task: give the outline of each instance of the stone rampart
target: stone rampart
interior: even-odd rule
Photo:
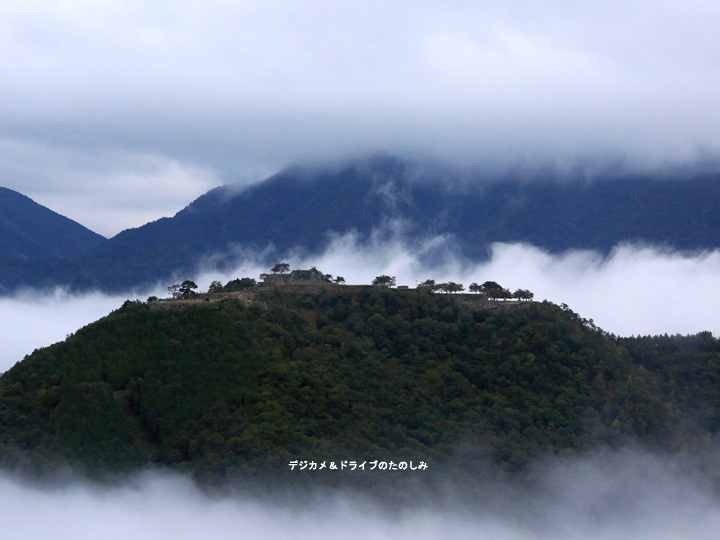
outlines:
[[[282,283],[274,282],[270,283],[264,282],[258,285],[257,293],[261,293],[264,291],[270,292],[297,293],[316,294],[329,289],[351,291],[371,288],[374,286],[368,285],[340,285],[332,283],[311,283],[313,282],[302,283],[296,282]]]
[[[247,306],[257,306],[267,309],[267,305],[259,299],[262,295],[272,293],[295,294],[318,294],[330,289],[349,291],[357,291],[378,288],[372,285],[339,285],[331,283],[291,283],[274,281],[261,283],[256,287],[244,289],[240,291],[225,293],[198,293],[191,299],[163,300],[147,303],[151,309],[173,309],[194,306],[200,306],[209,302],[214,302],[229,298],[237,299]],[[489,300],[484,295],[468,293],[449,294],[435,292],[439,296],[446,296],[461,306],[477,310],[505,310],[522,309],[534,302],[506,301],[499,301]],[[422,289],[401,288],[403,289],[390,289],[400,294],[417,293],[427,293]]]
[[[154,302],[148,302],[148,306],[152,309],[174,309],[195,306],[200,306],[209,302],[216,302],[221,300],[230,298],[238,300],[247,306],[258,305],[267,307],[264,303],[256,300],[258,292],[255,288],[248,288],[240,291],[225,293],[201,293],[194,295],[191,299],[162,300]]]

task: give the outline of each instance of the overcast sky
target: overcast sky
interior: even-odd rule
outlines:
[[[0,185],[15,189],[105,235],[173,213],[216,184],[254,182],[292,162],[333,158],[379,150],[440,158],[463,164],[564,163],[577,159],[618,160],[651,167],[710,158],[718,151],[720,67],[720,4],[706,0],[577,2],[525,0],[481,1],[358,1],[126,0],[2,0],[0,10]]]

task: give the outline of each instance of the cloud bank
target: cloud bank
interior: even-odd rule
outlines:
[[[680,254],[649,246],[621,245],[605,258],[592,251],[571,251],[554,256],[532,246],[520,244],[493,244],[490,262],[477,264],[470,263],[459,254],[452,238],[436,237],[415,248],[408,247],[399,239],[400,231],[379,233],[367,244],[360,244],[354,234],[336,237],[323,255],[310,258],[300,255],[287,259],[292,268],[306,268],[314,265],[324,272],[343,276],[347,283],[370,284],[375,276],[384,274],[396,276],[398,285],[413,287],[429,278],[439,282],[454,281],[468,287],[472,282],[496,281],[512,291],[520,288],[534,291],[536,301],[548,300],[557,304],[566,303],[575,311],[605,330],[622,336],[695,333],[707,330],[720,335],[720,321],[715,308],[720,300],[720,250],[691,254]],[[239,275],[254,277],[269,270],[254,263],[237,268],[230,273],[213,277],[221,280]]]
[[[594,540],[666,540],[715,538],[720,521],[720,506],[704,482],[679,470],[671,460],[640,453],[627,452],[611,455],[603,454],[565,463],[546,463],[533,490],[520,490],[501,485],[493,489],[504,494],[503,506],[474,508],[472,501],[454,502],[418,493],[416,505],[389,513],[376,503],[342,492],[327,493],[314,499],[298,498],[296,504],[282,503],[267,504],[243,497],[207,497],[182,478],[148,474],[128,481],[126,485],[116,488],[104,488],[77,483],[49,488],[31,487],[0,475],[0,516],[5,534],[15,538],[47,538],[80,540],[97,538],[151,540],[208,538],[214,540],[245,538],[250,539],[395,539],[432,540],[441,538],[531,540],[567,538]]]
[[[136,0],[121,3],[66,0],[7,0],[0,5],[1,135],[6,144],[35,147],[26,167],[9,166],[0,147],[0,177],[6,186],[22,192],[26,182],[42,181],[33,191],[41,199],[76,174],[83,177],[87,161],[103,161],[90,174],[98,192],[64,207],[70,216],[85,219],[80,209],[91,199],[109,201],[116,192],[134,192],[137,201],[155,200],[154,219],[168,212],[164,201],[144,197],[133,171],[155,169],[142,175],[145,189],[181,192],[212,175],[222,182],[254,183],[291,162],[324,160],[376,150],[438,158],[455,163],[499,167],[609,160],[641,167],[658,167],[716,154],[720,115],[715,90],[720,84],[720,54],[715,25],[720,7],[704,0],[644,4],[613,1],[596,5],[566,1],[417,2],[277,1],[268,2]],[[111,212],[105,222],[99,217],[88,222],[106,235],[139,223],[135,215],[124,221]],[[56,177],[35,174],[39,166],[54,169],[55,153],[84,155]]]
[[[495,244],[490,262],[472,265],[457,255],[451,239],[440,237],[429,240],[418,248],[410,248],[395,237],[377,237],[366,245],[360,244],[355,236],[351,234],[335,238],[328,250],[320,256],[310,257],[299,254],[286,259],[292,268],[318,267],[322,272],[343,276],[348,284],[370,284],[375,276],[386,274],[396,276],[398,284],[415,287],[417,283],[431,278],[439,282],[454,281],[468,286],[473,282],[495,281],[512,290],[520,288],[532,290],[537,301],[548,300],[557,304],[566,303],[577,313],[607,331],[620,335],[690,334],[708,330],[720,336],[720,322],[716,306],[720,305],[720,250],[685,256],[646,247],[621,246],[605,259],[592,252],[573,251],[559,256],[550,255],[530,246],[514,244]],[[0,317],[5,322],[0,329],[0,340],[4,345],[0,355],[0,371],[4,371],[35,349],[64,339],[67,335],[120,307],[125,299],[134,299],[139,295],[133,292],[112,297],[96,294],[73,296],[59,291],[52,293],[29,292],[14,298],[0,298]],[[228,271],[205,271],[196,276],[182,276],[180,280],[193,277],[201,290],[206,290],[213,280],[228,281],[237,277],[257,277],[270,269],[244,254],[244,261]],[[154,290],[141,294],[141,300],[152,294],[165,298],[167,284],[159,284]],[[430,254],[433,265],[425,263]]]
[[[30,291],[12,298],[6,297],[0,299],[0,317],[5,322],[0,327],[0,340],[4,344],[0,353],[0,372],[4,372],[36,349],[48,346],[62,340],[82,327],[95,321],[121,306],[124,299],[120,297],[110,297],[98,294],[89,294],[81,296],[71,296],[60,290],[49,293]]]
[[[129,227],[138,227],[165,216],[172,216],[196,198],[220,183],[214,172],[202,167],[156,154],[119,151],[115,150],[90,152],[4,138],[0,138],[0,169],[6,185],[28,196],[37,202],[107,237]]]

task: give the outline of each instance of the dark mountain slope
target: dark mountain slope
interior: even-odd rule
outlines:
[[[57,258],[59,259],[74,258],[84,254],[104,242],[104,238],[79,224],[36,203],[26,196],[6,188],[0,187],[0,256],[24,260],[31,259]]]
[[[437,477],[477,481],[495,474],[515,474],[542,456],[621,446],[632,439],[658,449],[693,453],[718,430],[716,425],[697,422],[685,402],[705,376],[699,369],[688,380],[676,369],[670,385],[663,372],[635,362],[627,350],[571,313],[550,304],[528,304],[501,313],[460,308],[448,295],[376,289],[346,291],[331,287],[316,295],[266,293],[267,310],[245,307],[237,301],[204,302],[182,309],[155,309],[133,302],[52,347],[37,351],[0,377],[0,460],[5,467],[28,467],[45,472],[69,464],[97,475],[155,464],[178,468],[211,485],[238,477],[246,484],[268,481],[308,485],[360,485],[373,490],[402,490],[417,475],[324,470],[308,474],[288,471],[292,460],[333,461],[425,461]],[[681,357],[687,367],[719,356],[717,340],[705,337],[703,354]],[[720,411],[717,388],[706,392],[707,407]]]
[[[360,241],[367,240],[373,231],[384,230],[394,219],[402,223],[400,238],[411,245],[420,244],[430,236],[442,234],[452,239],[464,256],[478,261],[487,256],[491,242],[526,242],[555,253],[570,249],[592,249],[606,254],[620,242],[643,242],[683,251],[720,248],[720,175],[662,180],[646,177],[601,178],[590,182],[557,182],[551,178],[529,182],[510,180],[488,182],[479,176],[467,178],[440,168],[426,169],[395,159],[384,157],[355,162],[332,170],[291,168],[242,192],[227,187],[214,189],[174,216],[121,233],[77,261],[41,269],[27,265],[19,271],[8,268],[4,275],[22,275],[28,284],[55,282],[82,288],[94,287],[118,290],[169,278],[173,272],[186,276],[194,273],[199,259],[213,255],[213,263],[221,266],[241,254],[266,252],[267,263],[275,262],[294,249],[313,254],[326,248],[332,235],[357,231]],[[8,278],[0,286],[13,288],[18,283]],[[432,252],[426,262],[433,263]]]
[[[327,234],[332,231],[346,232],[355,228],[365,233],[382,222],[383,208],[372,197],[370,191],[372,186],[368,179],[354,174],[345,175],[340,182],[336,176],[322,175],[311,180],[302,180],[288,171],[234,196],[229,188],[217,188],[198,199],[171,219],[162,219],[139,228],[124,231],[83,259],[81,266],[97,273],[101,282],[123,287],[166,275],[176,270],[191,271],[198,256],[224,254],[231,247],[261,251],[272,244],[280,254],[296,247],[314,251],[326,246]],[[108,273],[109,268],[124,269],[122,281],[118,282],[115,272]]]

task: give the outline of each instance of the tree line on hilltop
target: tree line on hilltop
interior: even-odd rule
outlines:
[[[529,301],[534,298],[534,293],[526,289],[518,289],[514,292],[511,292],[494,281],[487,281],[480,285],[474,282],[467,289],[473,293],[485,295],[488,299],[497,300],[515,299]],[[423,288],[432,292],[457,293],[461,292],[465,290],[464,285],[453,282],[443,283],[436,283],[432,278],[418,284],[418,288]]]
[[[473,282],[467,289],[472,293],[482,295],[491,300],[502,300],[515,299],[521,301],[532,301],[535,294],[526,289],[518,289],[513,292],[494,281],[486,281],[481,284]],[[211,283],[208,289],[207,293],[221,293],[236,292],[244,288],[255,287],[258,283],[254,278],[244,277],[231,280],[225,285],[216,280]],[[428,279],[416,285],[418,289],[425,290],[432,293],[439,293],[453,294],[465,291],[464,284],[451,282],[436,283],[435,279]],[[196,294],[198,286],[191,280],[187,280],[180,284],[175,284],[168,286],[168,294],[174,299],[189,298]],[[330,274],[325,274],[313,266],[310,270],[294,270],[293,272],[305,273],[314,278],[314,281],[339,284],[345,284],[345,278],[341,276],[334,277]],[[388,275],[378,275],[372,281],[370,285],[389,288],[397,286],[397,277]],[[275,275],[290,272],[290,265],[286,263],[276,263],[270,271]],[[259,275],[261,281],[265,282],[270,279],[270,274],[263,273]],[[158,301],[157,297],[152,296],[147,301]]]

